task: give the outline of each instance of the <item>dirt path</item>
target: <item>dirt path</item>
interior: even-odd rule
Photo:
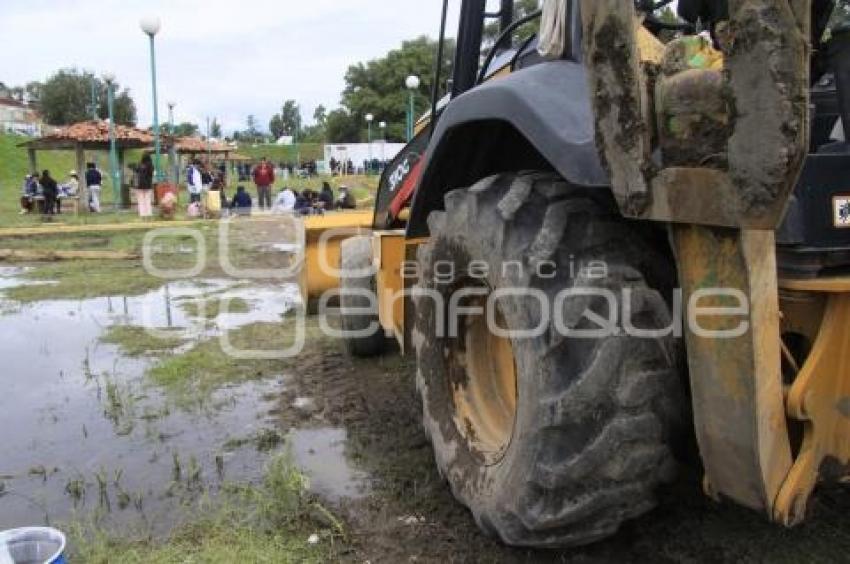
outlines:
[[[701,494],[698,471],[683,469],[677,483],[662,493],[660,509],[624,527],[616,537],[594,546],[571,551],[547,552],[509,549],[480,533],[466,510],[455,502],[448,488],[436,472],[430,447],[419,425],[420,406],[414,390],[412,364],[394,355],[372,362],[349,359],[338,344],[321,337],[309,345],[293,386],[282,400],[288,406],[297,395],[317,398],[318,413],[299,421],[283,421],[288,425],[328,425],[345,427],[349,434],[349,457],[374,477],[373,494],[362,500],[344,502],[338,509],[350,527],[351,549],[343,559],[359,562],[629,562],[638,561],[671,562],[694,561],[725,562],[800,561],[845,562],[850,551],[850,488],[824,492],[812,509],[813,517],[806,526],[790,531],[768,524],[760,515],[731,505],[716,505]]]

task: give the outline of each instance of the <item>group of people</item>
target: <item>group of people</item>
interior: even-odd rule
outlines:
[[[341,160],[332,157],[328,162],[332,176],[341,176],[352,175],[357,173],[374,174],[378,174],[387,166],[388,162],[375,158],[364,160],[360,168],[356,167],[354,163],[351,159]]]
[[[307,189],[300,193],[288,187],[283,189],[276,198],[273,209],[277,213],[293,213],[301,215],[313,215],[322,214],[327,211],[356,209],[357,205],[355,198],[347,186],[341,186],[339,197],[335,198],[333,190],[328,182],[324,182],[321,190],[317,192]]]
[[[53,178],[49,170],[43,170],[41,174],[31,174],[26,176],[22,185],[20,201],[20,215],[36,212],[40,210],[43,214],[49,216],[61,214],[63,199],[79,197],[80,185],[80,179],[76,170],[71,170],[66,180],[60,184]],[[89,209],[94,213],[100,212],[100,196],[103,178],[95,163],[88,163],[85,178],[89,196]]]

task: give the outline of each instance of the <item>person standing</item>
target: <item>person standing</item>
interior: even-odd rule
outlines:
[[[100,198],[103,178],[95,163],[92,162],[87,164],[87,169],[85,177],[90,199],[89,206],[91,211],[98,214],[101,210]]]
[[[152,206],[153,198],[153,185],[154,169],[150,155],[144,155],[137,170],[138,179],[135,194],[137,202],[139,216],[142,218],[150,218],[153,214]]]
[[[200,203],[203,190],[203,177],[200,168],[200,161],[196,160],[191,163],[187,172],[187,183],[190,196],[190,204],[196,203]]]
[[[275,180],[274,169],[264,156],[260,163],[253,172],[253,179],[258,191],[258,205],[260,209],[270,209],[272,204],[271,199],[271,188]]]
[[[44,170],[41,177],[40,182],[42,188],[44,199],[44,214],[50,216],[54,215],[58,191],[58,186],[55,180],[50,175],[49,170]]]

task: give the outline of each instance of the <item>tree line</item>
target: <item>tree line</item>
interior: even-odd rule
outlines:
[[[59,126],[66,125],[90,119],[96,113],[99,119],[108,119],[108,98],[106,81],[92,73],[73,68],[60,70],[43,82],[33,80],[24,86],[8,87],[0,84],[0,93],[10,98],[33,105],[39,109],[45,122],[50,125]],[[122,89],[118,82],[113,82],[114,100],[114,119],[117,124],[134,126],[137,121],[136,105],[127,88]]]
[[[366,142],[368,127],[365,117],[369,114],[374,116],[372,127],[373,139],[384,138],[390,141],[404,141],[406,137],[406,119],[410,93],[405,86],[405,79],[412,74],[420,78],[420,86],[412,93],[416,115],[421,115],[429,109],[433,87],[433,74],[438,42],[425,35],[402,43],[382,57],[352,65],[346,70],[339,108],[331,110],[321,105],[313,112],[312,121],[305,120],[300,106],[294,99],[285,100],[267,124],[260,124],[255,115],[247,116],[244,130],[233,132],[232,139],[250,142],[258,142],[290,135],[299,142],[331,143]],[[29,100],[38,105],[47,124],[63,125],[89,119],[92,114],[91,89],[94,84],[96,112],[99,118],[107,117],[106,86],[103,80],[89,72],[64,68],[43,82],[31,82],[24,86],[7,89],[13,97]],[[135,104],[128,90],[116,84],[115,117],[117,123],[135,125],[137,120]],[[442,77],[438,90],[439,97],[447,93],[454,60],[455,40],[447,39],[443,48]],[[184,123],[175,124],[175,134],[182,136],[207,135],[206,124]],[[539,0],[518,0],[515,4],[515,20],[538,10]],[[484,48],[492,47],[499,35],[498,21],[491,21],[484,28]],[[532,22],[514,32],[513,41],[519,44],[538,30],[538,22]],[[221,125],[215,119],[210,126],[209,136],[221,138]],[[381,122],[387,123],[383,131],[378,127]]]

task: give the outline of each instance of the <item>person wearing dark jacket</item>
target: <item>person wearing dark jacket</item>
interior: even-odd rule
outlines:
[[[138,178],[137,185],[135,192],[138,208],[139,216],[143,218],[148,218],[152,216],[153,188],[153,183],[154,169],[150,155],[144,155],[137,170]]]
[[[44,170],[40,179],[40,182],[44,198],[44,213],[47,215],[53,215],[55,212],[55,208],[57,200],[58,186],[55,180],[50,175],[49,170]]]
[[[90,200],[89,204],[91,211],[97,213],[101,211],[100,201],[100,197],[102,186],[102,175],[97,168],[95,163],[87,163],[87,169],[85,177]]]
[[[236,195],[234,197],[231,206],[231,210],[238,215],[250,215],[252,206],[252,200],[250,194],[245,190],[244,186],[238,186]]]
[[[335,205],[334,198],[334,193],[329,183],[327,182],[323,182],[323,186],[318,198],[319,203],[321,207],[324,211],[332,211]]]

